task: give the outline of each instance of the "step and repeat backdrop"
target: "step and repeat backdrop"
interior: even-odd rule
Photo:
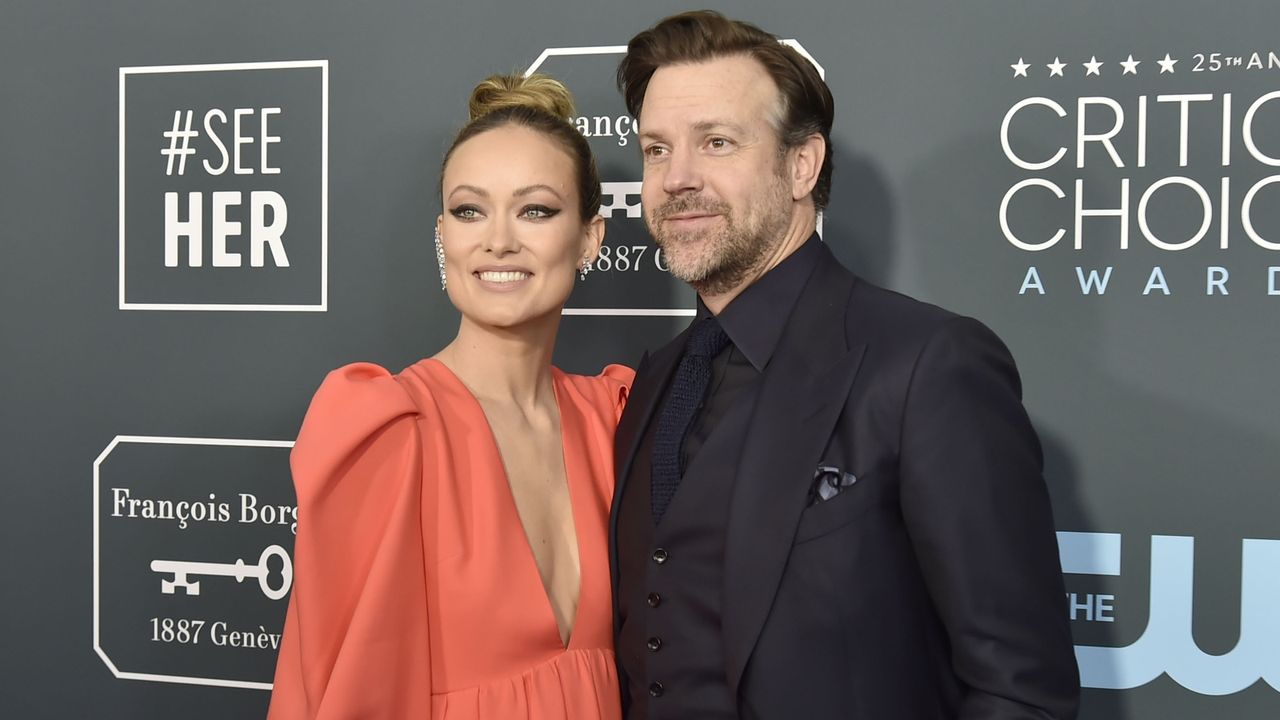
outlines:
[[[670,2],[610,4],[573,0],[449,3],[21,2],[0,9],[0,218],[3,460],[0,718],[256,718],[264,716],[293,572],[291,554],[298,521],[287,456],[310,395],[331,367],[366,359],[399,370],[450,340],[458,318],[439,288],[431,239],[441,153],[464,119],[468,90],[490,72],[542,70],[564,80],[579,98],[577,125],[599,156],[609,234],[596,271],[578,285],[566,311],[555,362],[571,371],[595,373],[607,362],[632,363],[687,324],[695,297],[666,273],[640,219],[637,128],[614,88],[615,67],[630,36],[682,6]],[[821,68],[837,99],[834,193],[822,224],[824,241],[863,277],[986,321],[1017,356],[1046,458],[1084,694],[1083,719],[1280,718],[1280,262],[1280,7],[1270,1],[866,3],[749,0],[717,7],[775,32]]]

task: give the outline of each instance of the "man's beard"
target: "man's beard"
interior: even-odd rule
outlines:
[[[664,261],[672,275],[689,284],[702,296],[715,296],[730,291],[765,264],[771,251],[781,242],[790,220],[790,194],[782,179],[775,176],[768,195],[746,209],[740,219],[728,203],[711,200],[698,195],[681,195],[671,199],[646,216],[650,233],[664,254]],[[721,227],[690,232],[668,230],[663,221],[670,216],[694,212],[719,215],[723,220]]]

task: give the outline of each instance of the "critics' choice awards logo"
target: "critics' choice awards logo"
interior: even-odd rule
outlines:
[[[1243,539],[1240,544],[1240,589],[1239,638],[1228,652],[1210,654],[1201,649],[1193,634],[1194,565],[1195,543],[1194,537],[1157,535],[1150,538],[1150,567],[1148,621],[1139,638],[1122,648],[1080,644],[1075,647],[1083,687],[1110,689],[1129,689],[1142,686],[1165,674],[1183,687],[1200,694],[1218,696],[1240,692],[1261,681],[1280,691],[1280,585],[1280,539]],[[1120,577],[1122,535],[1109,533],[1058,532],[1061,563],[1069,588],[1085,576]],[[1114,623],[1121,601],[1114,594],[1067,592],[1068,613],[1073,621]]]
[[[327,61],[120,68],[119,308],[131,310],[325,311],[327,303]]]
[[[1005,110],[997,132],[1011,181],[999,202],[998,221],[1004,240],[1031,261],[1020,277],[1007,279],[1009,287],[1024,296],[1058,294],[1147,296],[1240,294],[1280,296],[1280,78],[1280,54],[1251,50],[1237,53],[1208,52],[1145,58],[1126,57],[1022,58],[1009,66],[1008,87],[1020,95]]]
[[[600,213],[607,221],[606,240],[592,272],[575,290],[563,314],[570,315],[637,316],[694,316],[695,292],[669,275],[659,249],[653,244],[642,219],[641,192],[642,165],[637,137],[639,129],[636,119],[629,116],[616,86],[616,67],[626,51],[626,46],[590,46],[545,49],[525,72],[545,72],[564,82],[574,93],[576,105],[583,114],[573,119],[575,127],[590,143],[595,153],[602,181],[602,204]],[[789,39],[780,41],[795,48],[825,76],[823,68],[798,41]]]
[[[293,575],[292,550],[297,527],[297,511],[287,461],[292,442],[231,439],[118,436],[103,450],[93,465],[94,521],[94,649],[116,678],[270,690]]]

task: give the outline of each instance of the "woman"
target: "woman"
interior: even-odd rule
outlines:
[[[296,581],[288,612],[269,717],[275,720],[298,718],[618,718],[618,684],[613,656],[606,520],[612,495],[612,436],[633,372],[613,365],[598,377],[568,375],[549,364],[561,312],[577,275],[585,275],[603,240],[599,180],[588,144],[569,123],[573,103],[565,87],[547,77],[495,76],[478,85],[471,98],[471,118],[445,156],[441,175],[444,211],[435,225],[441,281],[462,317],[456,338],[440,352],[394,375],[373,364],[354,364],[330,373],[312,401],[291,458],[300,509],[295,554]]]

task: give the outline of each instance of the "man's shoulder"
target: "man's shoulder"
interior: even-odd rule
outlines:
[[[881,286],[855,275],[855,282],[849,297],[846,313],[846,325],[850,337],[859,336],[869,339],[890,340],[909,343],[925,341],[939,330],[963,317],[954,312],[939,306]]]
[[[989,327],[979,320],[880,286],[858,277],[850,294],[846,316],[846,337],[850,343],[863,343],[877,348],[876,356],[891,363],[914,364],[915,360],[931,350],[954,360],[982,358],[1006,358],[1012,362],[1009,351],[1001,338]]]
[[[927,335],[960,316],[949,310],[877,284],[860,275],[848,267],[827,248],[824,256],[819,262],[807,292],[816,292],[825,296],[822,305],[838,305],[842,301],[846,302],[845,317],[849,330],[863,334],[882,335],[905,338],[915,335]]]

